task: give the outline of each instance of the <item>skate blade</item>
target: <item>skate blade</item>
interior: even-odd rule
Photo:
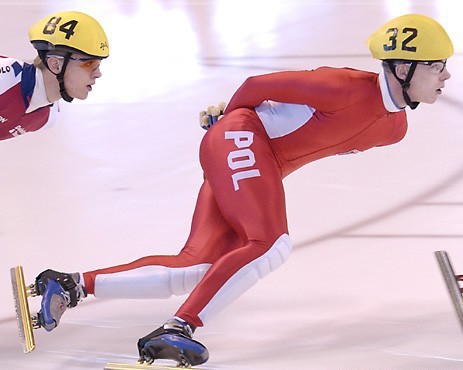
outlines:
[[[185,367],[173,366],[164,365],[144,364],[138,364],[140,363],[132,364],[114,362],[110,362],[105,366],[104,370],[134,370],[143,369],[147,370],[158,369],[163,369],[178,370]],[[199,368],[189,367],[188,369],[194,370]]]
[[[30,294],[24,282],[24,278],[22,266],[18,266],[10,269],[10,273],[13,292],[14,303],[15,307],[20,340],[23,348],[24,353],[28,353],[34,350],[35,344],[33,330],[33,325],[31,317],[27,298]]]
[[[444,251],[436,251],[435,254],[437,259],[445,282],[449,293],[451,298],[462,329],[463,331],[463,297],[461,289],[447,253]]]

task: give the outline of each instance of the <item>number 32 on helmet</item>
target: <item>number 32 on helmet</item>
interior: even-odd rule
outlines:
[[[417,14],[409,14],[393,19],[385,24],[369,37],[367,44],[373,57],[382,60],[434,61],[439,60],[447,60],[454,52],[453,45],[448,35],[442,26],[435,20],[426,16]]]

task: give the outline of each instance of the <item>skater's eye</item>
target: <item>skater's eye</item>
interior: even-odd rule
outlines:
[[[436,61],[432,61],[420,62],[417,64],[422,64],[430,67],[429,70],[434,73],[437,74],[439,74],[443,72],[446,66],[446,60],[438,60]]]
[[[71,56],[70,59],[76,61],[81,62],[80,65],[80,67],[88,70],[94,70],[98,68],[101,62],[101,60],[100,59],[80,57],[75,57]]]

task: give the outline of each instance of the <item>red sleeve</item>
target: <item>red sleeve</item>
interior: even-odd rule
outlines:
[[[226,108],[225,113],[241,107],[252,108],[260,105],[263,101],[268,100],[287,103],[308,105],[316,109],[324,111],[331,111],[339,109],[348,103],[350,95],[350,86],[349,82],[350,78],[350,70],[326,67],[322,67],[315,70],[307,71],[295,71],[279,72],[263,75],[251,77],[246,80],[234,94]]]

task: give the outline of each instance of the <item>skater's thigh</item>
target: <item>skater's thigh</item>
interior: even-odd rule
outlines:
[[[287,232],[287,226],[284,191],[281,172],[269,144],[268,138],[260,127],[257,116],[251,115],[231,115],[222,119],[218,124],[212,127],[211,132],[207,134],[201,146],[201,163],[205,172],[205,178],[209,183],[222,216],[244,243],[250,240],[261,242],[269,247],[278,237]]]
[[[184,247],[178,257],[186,262],[195,263],[212,263],[225,254],[233,250],[242,246],[244,242],[240,239],[231,226],[223,216],[218,206],[210,185],[206,179],[201,187],[194,212],[190,234]]]

